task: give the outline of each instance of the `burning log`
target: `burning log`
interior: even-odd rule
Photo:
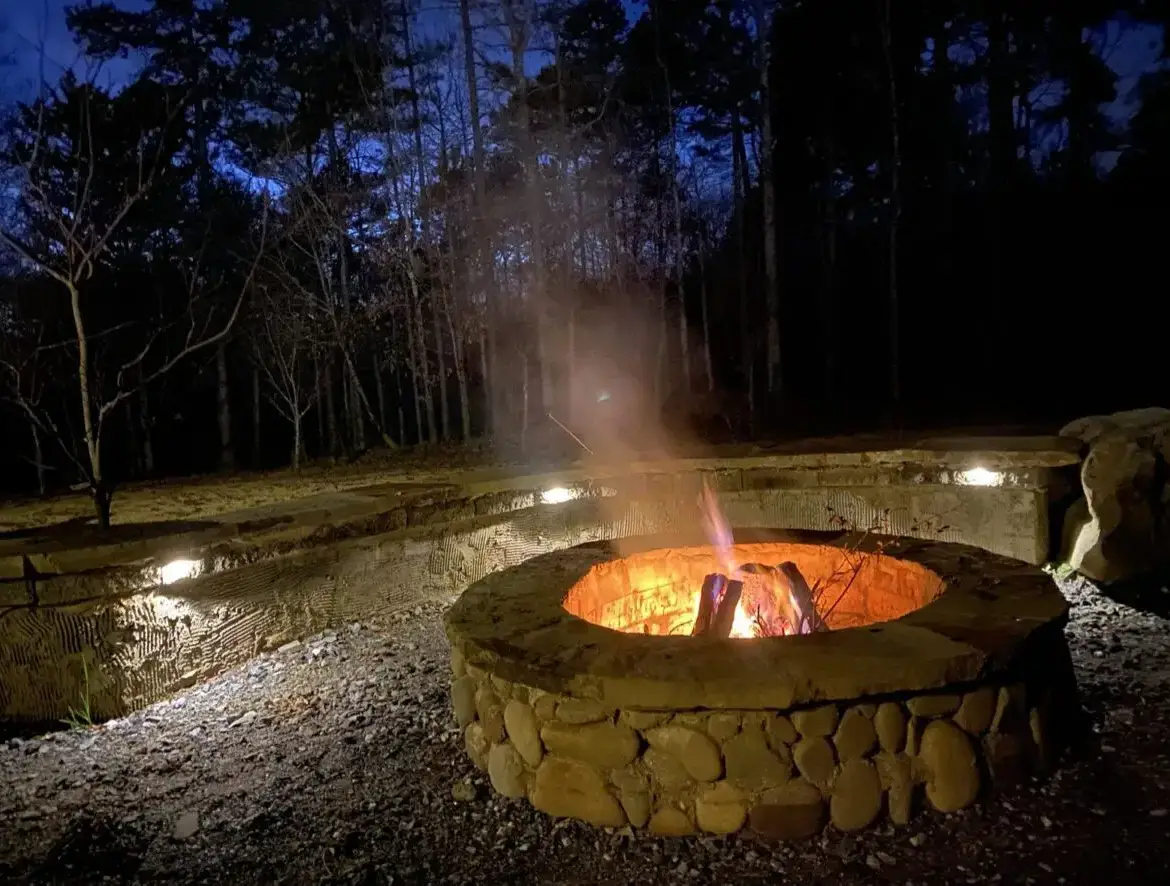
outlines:
[[[811,589],[795,564],[790,561],[785,561],[775,568],[786,580],[791,598],[800,612],[802,622],[796,626],[801,633],[828,631],[827,626],[817,611],[814,598]]]
[[[698,613],[692,631],[692,636],[700,636],[709,630],[712,617],[714,613],[716,600],[721,586],[726,583],[726,578],[719,574],[709,574],[704,579],[700,593]]]
[[[739,581],[728,581],[724,592],[717,606],[711,621],[710,633],[716,636],[724,638],[729,637],[732,629],[736,610],[739,604],[743,588],[743,583]]]
[[[760,576],[767,588],[770,602],[789,631],[797,634],[827,631],[827,626],[817,611],[813,594],[807,582],[794,563],[786,561],[776,566],[754,563],[745,564],[739,571],[747,575]],[[763,618],[763,629],[767,634],[776,631],[776,626],[770,624],[771,618]]]
[[[729,637],[733,626],[735,613],[741,597],[743,586],[742,582],[729,580],[724,576],[718,573],[707,575],[704,579],[700,596],[699,609],[692,631],[692,636],[704,636]]]

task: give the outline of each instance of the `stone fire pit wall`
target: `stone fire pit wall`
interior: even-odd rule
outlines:
[[[608,827],[646,828],[655,835],[727,834],[748,828],[777,840],[809,837],[830,822],[841,831],[856,831],[882,819],[906,824],[922,806],[949,813],[1052,767],[1078,718],[1075,678],[1062,630],[1068,607],[1049,576],[1024,564],[961,545],[922,542],[885,549],[937,572],[946,588],[934,602],[893,622],[810,636],[749,641],[648,637],[606,630],[565,613],[559,600],[590,568],[616,555],[595,545],[538,557],[472,585],[447,616],[452,648],[452,703],[468,755],[503,796],[526,799],[544,813]],[[825,541],[815,534],[771,533],[770,538]],[[639,549],[660,546],[661,538],[642,541]]]

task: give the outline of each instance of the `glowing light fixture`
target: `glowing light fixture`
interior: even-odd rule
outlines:
[[[1003,484],[1003,475],[1001,472],[993,471],[980,467],[976,467],[961,472],[959,475],[960,482],[965,485],[980,486],[998,486]]]
[[[560,504],[571,500],[576,497],[571,490],[563,487],[553,487],[542,492],[541,497],[543,503],[548,504]]]
[[[162,585],[168,585],[184,579],[196,576],[200,570],[200,562],[187,559],[177,559],[162,566],[159,571],[159,580]]]
[[[600,403],[605,402],[611,399],[611,394],[607,391],[603,390],[598,393],[597,402]]]

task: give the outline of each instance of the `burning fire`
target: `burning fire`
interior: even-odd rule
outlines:
[[[705,581],[696,601],[696,625],[710,619],[710,614],[733,602],[727,598],[737,582],[740,586],[728,637],[749,638],[811,633],[821,625],[811,591],[796,566],[788,561],[773,567],[753,563],[741,564],[736,561],[733,534],[712,489],[705,482],[699,498],[703,529],[714,551],[722,573]],[[703,594],[712,598],[704,602]]]

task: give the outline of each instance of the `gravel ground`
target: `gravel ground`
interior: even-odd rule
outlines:
[[[768,845],[748,837],[665,840],[550,820],[522,802],[497,798],[467,760],[449,712],[447,649],[438,608],[422,608],[391,624],[353,625],[262,657],[195,690],[99,728],[0,743],[0,883],[377,883],[410,884],[919,883],[1170,883],[1170,749],[1170,648],[1165,617],[1106,599],[1085,581],[1061,580],[1074,609],[1068,634],[1084,699],[1095,729],[1090,747],[1053,777],[956,815],[920,814],[911,825],[848,836],[828,830],[820,839],[794,845]],[[1170,601],[1170,593],[1155,586],[1154,598]]]

